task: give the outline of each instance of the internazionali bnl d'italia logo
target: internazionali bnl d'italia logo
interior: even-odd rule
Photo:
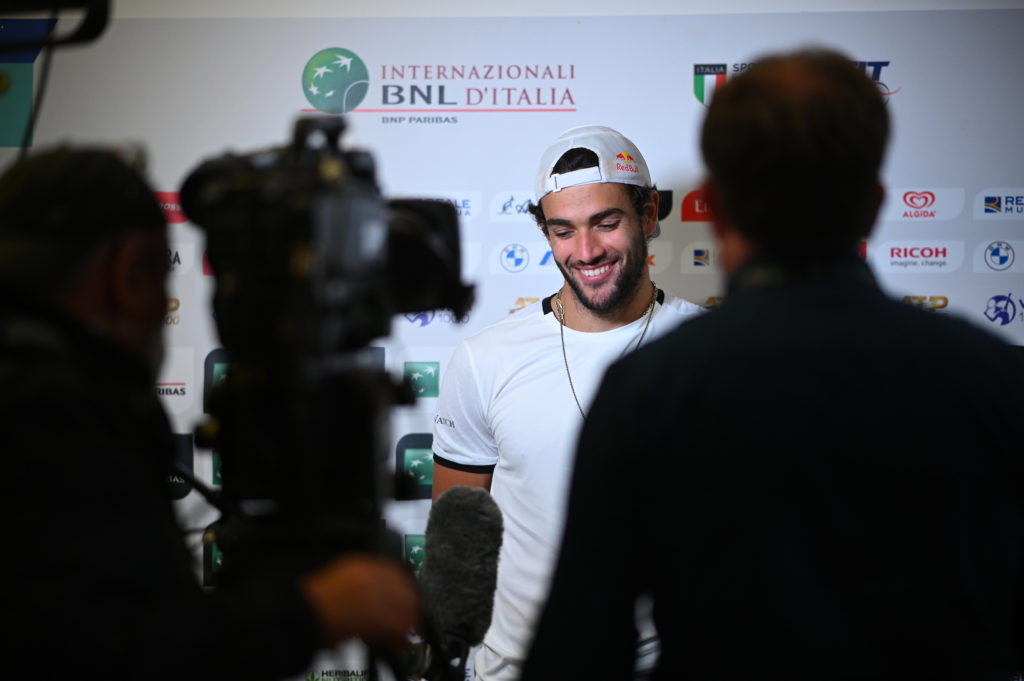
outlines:
[[[303,91],[310,104],[319,111],[331,114],[342,114],[353,110],[365,99],[369,86],[369,76],[367,67],[360,57],[353,52],[343,48],[333,47],[319,51],[310,58],[303,71],[302,78]]]

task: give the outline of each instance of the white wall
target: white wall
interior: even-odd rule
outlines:
[[[876,11],[964,9],[1007,9],[1024,8],[1024,0],[770,0],[642,0],[638,2],[624,2],[620,0],[518,0],[514,2],[490,2],[478,0],[443,0],[432,2],[417,0],[273,0],[175,0],[114,0],[114,17],[427,17],[470,16],[533,16],[691,14],[714,14],[787,12]]]

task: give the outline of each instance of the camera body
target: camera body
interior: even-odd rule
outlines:
[[[222,579],[254,570],[302,570],[344,549],[384,550],[380,500],[393,496],[395,479],[388,470],[389,415],[392,405],[412,401],[411,393],[384,372],[383,352],[368,343],[388,334],[395,314],[448,308],[461,318],[472,304],[472,287],[462,285],[457,214],[451,205],[440,200],[384,200],[376,182],[374,161],[366,151],[341,149],[344,120],[338,116],[298,119],[290,145],[243,155],[229,154],[203,162],[187,177],[180,191],[183,212],[207,233],[207,255],[217,281],[213,304],[220,339],[229,357],[229,371],[207,396],[209,420],[196,430],[197,444],[217,449],[222,461],[221,517],[213,534],[223,559]]]

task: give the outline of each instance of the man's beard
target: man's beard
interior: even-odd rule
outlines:
[[[574,293],[577,300],[590,311],[600,314],[612,312],[629,303],[643,272],[648,256],[647,240],[641,236],[635,245],[627,254],[624,267],[622,268],[609,296],[601,302],[596,302],[585,295],[584,289],[562,264],[556,261],[556,264]]]

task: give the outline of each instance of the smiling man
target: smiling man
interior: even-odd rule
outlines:
[[[698,306],[660,291],[649,276],[647,242],[660,232],[657,220],[659,197],[642,154],[630,140],[608,127],[586,126],[565,131],[542,155],[531,211],[545,236],[565,281],[556,293],[465,340],[455,352],[443,381],[434,432],[434,498],[455,484],[488,488],[504,513],[504,530],[493,619],[474,664],[478,679],[517,679],[547,587],[562,529],[566,491],[577,435],[607,365],[700,311]],[[647,627],[641,625],[641,659],[656,646]]]

